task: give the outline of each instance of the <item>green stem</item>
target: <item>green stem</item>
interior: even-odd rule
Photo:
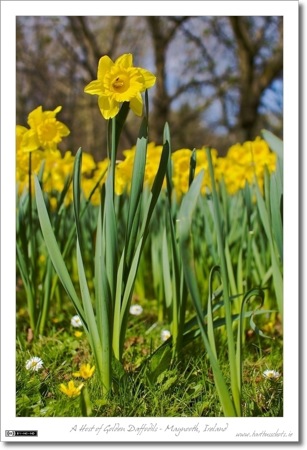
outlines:
[[[36,263],[34,254],[35,250],[35,245],[33,231],[32,205],[32,181],[31,183],[32,175],[32,154],[30,151],[29,155],[28,174],[28,194],[29,198],[28,205],[28,212],[29,234],[29,244],[30,248],[29,267],[29,280],[33,287],[31,290],[33,294],[29,297],[30,302],[29,306],[30,326],[35,334],[36,322],[36,292],[35,273],[35,269]]]
[[[51,297],[50,295],[52,282],[53,270],[52,263],[50,258],[48,258],[46,271],[44,283],[44,295],[43,302],[41,310],[41,312],[38,323],[39,335],[43,335],[49,311],[50,301]]]

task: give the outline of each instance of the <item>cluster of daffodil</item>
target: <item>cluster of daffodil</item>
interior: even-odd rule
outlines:
[[[225,158],[217,158],[217,163],[215,166],[215,175],[217,179],[224,179],[228,193],[230,194],[234,194],[245,186],[246,183],[251,184],[256,180],[262,192],[263,189],[264,175],[266,167],[270,174],[276,170],[277,155],[269,149],[267,142],[259,137],[258,137],[253,141],[247,141],[242,144],[236,144],[230,147]]]
[[[217,181],[224,179],[227,190],[229,194],[234,194],[244,187],[246,183],[253,184],[256,180],[261,190],[263,189],[263,184],[265,168],[271,173],[276,169],[276,154],[270,150],[267,142],[259,137],[253,141],[248,141],[241,144],[236,144],[230,147],[225,157],[218,157],[218,152],[214,148],[211,152],[215,175]],[[173,183],[178,199],[188,191],[189,187],[190,159],[191,161],[192,150],[184,148],[174,151],[171,156],[173,171]],[[117,164],[115,182],[115,189],[117,194],[120,195],[125,191],[129,192],[135,151],[135,146],[131,149],[123,152],[125,159]],[[148,145],[144,184],[151,186],[157,172],[162,150],[162,146],[156,146],[154,142]],[[201,191],[203,195],[208,187],[210,189],[210,181],[207,158],[205,148],[195,149],[196,157],[195,177],[203,168],[204,172]],[[105,164],[103,167],[105,171]]]
[[[262,191],[265,168],[271,173],[276,169],[276,154],[271,152],[265,140],[258,137],[253,141],[248,141],[241,144],[236,144],[230,147],[225,157],[218,157],[218,152],[213,150],[212,155],[216,179],[219,180],[223,179],[229,194],[234,194],[244,187],[246,183],[252,184],[256,179]],[[51,206],[56,207],[56,194],[62,192],[67,178],[71,176],[74,162],[74,157],[69,150],[62,156],[61,152],[57,149],[52,151],[44,150],[32,152],[32,173],[38,174],[44,161],[43,182],[44,192],[49,194]],[[81,186],[84,194],[87,199],[97,183],[104,184],[109,163],[108,158],[96,163],[91,153],[83,152],[81,172]],[[188,190],[189,184],[190,161],[192,150],[188,149],[180,149],[173,152],[172,156],[173,172],[173,183],[177,198],[181,198]],[[130,190],[135,152],[135,147],[123,151],[124,158],[117,162],[115,170],[115,191],[118,196]],[[151,187],[157,172],[161,156],[162,147],[152,142],[148,144],[144,183],[147,187]],[[18,134],[21,129],[17,126],[17,182],[19,195],[28,187],[28,155],[23,149]],[[204,149],[196,149],[196,176],[203,168],[205,173],[202,184],[202,193],[206,193],[206,188],[210,188],[210,182],[206,154]],[[99,190],[95,190],[90,201],[95,205],[100,205],[100,197]],[[72,203],[72,191],[71,186],[65,198],[65,205]]]
[[[46,133],[45,140],[38,146],[30,146],[28,134],[32,135],[32,130],[19,125],[16,128],[16,172],[17,190],[19,195],[29,188],[29,153],[31,153],[31,187],[33,190],[33,175],[38,174],[43,167],[42,182],[45,191],[49,195],[49,199],[52,206],[56,208],[57,198],[57,194],[63,191],[67,178],[71,177],[74,161],[74,157],[70,151],[66,151],[63,156],[56,144],[60,141],[61,137],[60,133],[55,132],[62,127],[69,132],[67,127],[54,119],[52,133],[45,123],[44,114],[48,115],[51,111],[42,112],[42,108],[40,107],[29,114],[28,122],[31,123],[31,117],[34,113],[36,116],[38,110],[43,113],[38,116],[42,121],[40,125],[42,130]],[[82,167],[82,176],[84,179],[84,187],[87,188],[87,181],[91,176],[93,171],[98,169],[100,165],[96,164],[92,155],[88,153],[84,153]],[[65,205],[71,204],[72,199],[72,189],[70,187],[65,198]],[[59,111],[61,107],[57,107],[55,111]],[[49,135],[49,141],[46,140]]]

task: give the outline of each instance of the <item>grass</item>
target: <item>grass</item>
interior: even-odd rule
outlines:
[[[185,346],[177,360],[171,360],[171,352],[167,353],[165,358],[154,361],[154,357],[149,358],[153,351],[161,345],[161,330],[169,327],[168,323],[157,323],[158,308],[155,300],[141,300],[144,312],[138,316],[129,316],[123,359],[124,370],[116,364],[113,370],[113,387],[107,399],[103,398],[97,372],[86,382],[92,405],[92,417],[222,417],[223,413],[214,382],[212,371],[201,338],[197,338],[191,343]],[[18,334],[16,356],[16,417],[81,417],[80,397],[69,398],[59,391],[59,385],[73,379],[72,373],[77,371],[81,363],[95,364],[85,334],[80,337],[75,336],[76,329],[71,326],[70,319],[74,314],[74,310],[64,297],[63,313],[61,317],[50,319],[46,334],[34,340],[27,330],[28,317],[23,309],[19,310],[17,317]],[[262,374],[265,369],[274,369],[282,374],[282,340],[277,321],[264,331],[275,340],[260,338],[251,330],[247,330],[244,348],[242,407],[243,416],[252,417],[277,417],[283,415],[282,404],[282,376],[276,380],[265,379]],[[220,332],[217,337],[219,357],[223,374],[229,384],[227,356],[224,351],[226,345],[224,333]],[[37,372],[26,371],[25,362],[32,356],[40,356],[44,363],[43,369]],[[75,378],[77,384],[81,382]]]

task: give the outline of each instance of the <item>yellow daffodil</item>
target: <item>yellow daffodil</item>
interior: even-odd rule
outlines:
[[[84,384],[85,383],[81,383],[79,386],[75,386],[74,382],[72,379],[70,382],[69,380],[67,387],[65,384],[61,384],[59,388],[61,392],[68,396],[69,397],[75,397],[79,396],[82,388],[83,388]]]
[[[62,107],[60,106],[53,111],[43,111],[42,106],[39,106],[29,114],[28,118],[29,130],[23,134],[22,138],[21,147],[24,152],[31,152],[39,149],[48,150],[56,150],[57,146],[62,140],[63,137],[69,135],[70,131],[66,125],[56,119],[56,114],[61,111]]]
[[[80,378],[86,379],[90,378],[93,374],[95,369],[95,366],[91,367],[90,364],[82,364],[78,372],[73,373],[73,376],[78,377],[82,377]]]
[[[91,82],[85,87],[84,91],[89,94],[94,95],[98,95],[98,104],[102,115],[106,120],[114,117],[119,113],[120,105],[124,102],[130,102],[130,107],[137,116],[142,116],[143,104],[141,93],[155,84],[156,78],[152,73],[144,69],[137,67],[133,67],[133,58],[132,54],[123,54],[113,62],[107,55],[101,57],[98,64],[97,79]]]
[[[217,179],[223,179],[225,183],[228,193],[234,194],[241,189],[243,189],[246,184],[252,184],[256,180],[261,192],[263,189],[265,167],[271,172],[275,171],[277,158],[276,154],[270,151],[268,144],[264,140],[258,137],[253,141],[247,141],[242,144],[237,143],[231,146],[224,158],[218,158],[215,173]]]

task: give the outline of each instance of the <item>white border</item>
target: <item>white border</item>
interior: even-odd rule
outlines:
[[[32,442],[114,442],[240,442],[236,436],[236,432],[285,432],[287,438],[256,438],[246,439],[242,442],[297,442],[299,434],[298,425],[298,301],[299,297],[298,284],[298,143],[298,2],[294,1],[207,1],[147,2],[129,1],[71,2],[1,1],[1,239],[1,440],[21,442],[15,438],[4,438],[5,430],[24,429],[39,430],[39,438],[34,438]],[[285,267],[284,290],[285,343],[284,356],[284,418],[262,418],[221,419],[207,418],[89,418],[15,418],[15,411],[15,314],[15,228],[15,161],[14,157],[15,139],[15,16],[22,15],[174,15],[174,5],[176,15],[284,15],[284,21],[284,160],[285,174],[284,225],[284,255]],[[201,433],[181,432],[178,436],[166,427],[171,426],[178,427],[197,426]],[[93,432],[84,433],[71,431],[76,424],[78,428],[83,424],[102,428],[98,435]],[[128,432],[129,426],[140,427],[144,424],[148,427],[156,425],[161,431]],[[202,432],[206,425],[226,427],[226,432]],[[125,428],[125,432],[104,432],[104,427],[116,424]],[[27,438],[26,442],[31,442],[31,438]]]

